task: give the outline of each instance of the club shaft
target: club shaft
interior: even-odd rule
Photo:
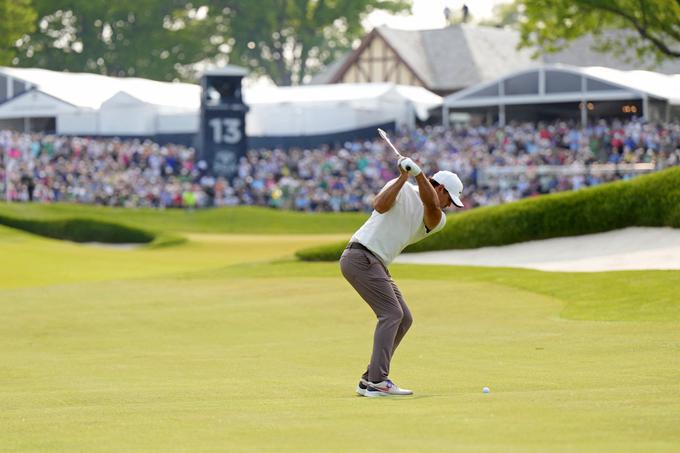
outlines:
[[[388,144],[398,157],[401,158],[403,157],[393,144],[391,142],[389,139],[386,139],[387,144]]]
[[[378,129],[381,135],[381,136],[390,147],[400,159],[403,158],[403,157],[397,149],[392,143],[391,141],[384,132],[380,129]],[[411,170],[410,166],[405,166],[406,171],[410,171]]]

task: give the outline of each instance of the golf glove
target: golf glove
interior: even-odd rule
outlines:
[[[408,171],[408,173],[414,177],[421,173],[421,170],[417,164],[410,158],[403,158],[399,161],[399,165],[404,171]]]

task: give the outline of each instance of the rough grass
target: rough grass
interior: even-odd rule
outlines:
[[[680,365],[680,303],[676,296],[680,273],[659,271],[576,274],[504,269],[394,265],[392,269],[416,320],[394,359],[392,375],[397,382],[416,391],[415,397],[398,400],[356,398],[352,390],[368,358],[375,318],[341,276],[336,263],[304,263],[290,260],[297,248],[340,239],[327,236],[293,236],[194,234],[182,246],[160,249],[121,250],[64,243],[0,227],[0,421],[0,450],[101,451],[501,451],[677,451],[680,447],[680,395],[677,391]]]

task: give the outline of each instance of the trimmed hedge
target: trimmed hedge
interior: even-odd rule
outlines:
[[[140,229],[112,223],[89,219],[67,219],[41,220],[16,218],[0,214],[0,224],[39,235],[57,239],[68,240],[76,242],[99,242],[116,244],[125,243],[150,243],[155,240],[158,246],[166,245],[171,238],[157,238],[154,234]]]
[[[619,181],[577,191],[565,192],[527,199],[502,205],[479,208],[462,213],[449,216],[444,230],[425,240],[407,247],[404,252],[415,252],[454,249],[465,249],[504,245],[532,240],[598,233],[632,226],[669,227],[680,228],[680,166],[625,181]],[[297,251],[295,256],[306,261],[331,261],[339,259],[346,244],[334,244]]]
[[[294,256],[304,261],[338,261],[343,251],[347,245],[347,241],[327,245],[317,246],[304,249],[296,252]]]

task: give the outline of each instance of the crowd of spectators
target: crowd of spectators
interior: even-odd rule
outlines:
[[[290,149],[252,150],[240,160],[237,175],[230,181],[209,176],[204,162],[198,161],[193,148],[177,145],[159,145],[150,141],[65,137],[0,131],[0,194],[11,201],[69,202],[131,207],[190,208],[209,206],[258,205],[304,211],[370,211],[373,195],[398,173],[394,157],[381,140],[348,142],[336,147],[325,146],[314,149]],[[655,169],[680,164],[680,124],[652,124],[634,120],[626,122],[599,122],[584,129],[566,122],[513,124],[503,127],[428,127],[404,132],[394,137],[395,145],[421,165],[427,175],[442,168],[456,172],[466,185],[463,200],[468,207],[501,203],[540,194],[576,189],[615,179],[630,177],[633,173],[619,170],[601,176],[587,170],[595,164],[624,164],[645,163]],[[574,168],[573,174],[541,174],[539,168]],[[514,169],[501,177],[489,177],[489,169]]]

